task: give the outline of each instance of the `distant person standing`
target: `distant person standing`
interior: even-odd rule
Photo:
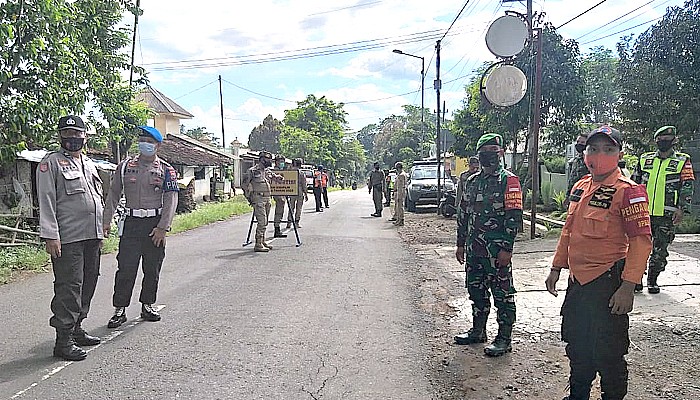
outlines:
[[[567,178],[567,190],[566,195],[569,195],[574,184],[584,177],[585,175],[589,174],[589,171],[585,164],[583,152],[584,152],[586,146],[587,134],[582,132],[577,137],[575,147],[576,154],[568,161],[569,167],[569,174]]]
[[[130,303],[140,262],[143,272],[142,286],[139,300],[142,304],[141,316],[144,320],[154,322],[161,320],[161,315],[153,306],[156,301],[160,273],[165,255],[166,233],[170,230],[178,202],[178,192],[177,173],[175,169],[156,155],[163,138],[161,134],[156,128],[140,125],[138,141],[139,154],[133,158],[127,159],[119,163],[113,176],[103,215],[104,236],[110,235],[111,221],[122,194],[126,200],[125,214],[119,225],[119,248],[117,256],[118,265],[115,277],[113,300],[115,311],[108,323],[108,328],[115,328],[127,321],[126,310]]]
[[[316,212],[323,212],[322,202],[322,198],[324,182],[326,175],[323,174],[323,165],[318,165],[316,170],[314,173],[313,183],[314,181],[313,191],[315,199]]]
[[[516,319],[515,291],[511,263],[514,244],[517,233],[522,224],[522,193],[518,176],[504,169],[500,162],[504,149],[504,142],[501,134],[483,134],[479,139],[476,147],[481,167],[480,171],[467,179],[460,204],[461,212],[458,217],[456,260],[465,265],[466,275],[466,285],[472,305],[473,326],[468,332],[454,336],[455,344],[465,345],[487,342],[486,326],[491,307],[490,296],[493,295],[497,313],[498,333],[493,342],[484,348],[485,355],[494,357],[501,356],[512,350],[511,343],[513,325]]]
[[[406,188],[407,176],[403,169],[403,165],[400,161],[395,164],[396,173],[397,173],[394,186],[394,217],[395,221],[393,223],[397,226],[404,226],[404,203],[406,196]]]
[[[308,200],[308,198],[305,173],[300,170],[303,164],[303,159],[297,158],[292,161],[292,169],[298,171],[297,183],[298,189],[298,195],[290,197],[290,207],[288,213],[287,229],[292,226],[292,220],[294,220],[297,228],[301,228],[300,219],[302,213],[303,203]]]
[[[103,207],[102,182],[91,159],[81,153],[86,140],[86,127],[81,118],[72,114],[60,118],[58,122],[58,133],[62,151],[48,153],[38,165],[36,173],[37,193],[39,205],[39,226],[40,236],[46,243],[46,252],[50,255],[54,277],[54,295],[51,305],[52,316],[48,322],[56,331],[56,339],[53,351],[54,356],[73,361],[81,361],[88,355],[80,346],[90,346],[100,344],[100,339],[85,332],[81,325],[88,313],[99,275],[100,265],[100,252],[103,237],[102,218]]]
[[[321,172],[322,174],[321,186],[322,190],[322,194],[323,202],[325,206],[325,208],[329,208],[328,191],[328,189],[329,177],[327,173],[327,169],[324,167]]]
[[[375,161],[374,165],[374,169],[371,173],[368,180],[368,189],[370,194],[372,194],[375,209],[375,213],[371,214],[371,216],[376,217],[381,217],[383,208],[382,199],[384,195],[385,187],[385,175],[383,171],[381,171],[379,163]]]
[[[273,162],[271,153],[266,151],[261,151],[258,158],[258,162],[252,167],[248,169],[243,178],[242,183],[242,187],[246,198],[252,206],[255,219],[257,223],[255,237],[255,241],[254,252],[269,252],[273,247],[265,241],[265,237],[271,205],[270,197],[271,193],[271,189],[270,184],[273,179],[279,180],[282,176],[272,173],[271,169]]]
[[[385,208],[390,206],[392,191],[392,183],[390,174],[390,170],[386,169],[388,170],[384,170],[385,178],[385,183],[384,187],[385,193],[385,200],[386,200],[384,204]]]
[[[281,222],[283,218],[284,214],[284,210],[286,205],[286,196],[274,196],[275,203],[275,207],[273,223],[274,227],[274,238],[285,238],[288,236],[281,232]],[[285,157],[281,155],[277,155],[275,159],[276,168],[279,170],[285,170],[287,166]]]
[[[472,175],[478,172],[480,167],[479,160],[477,156],[470,156],[468,163],[468,169],[461,173],[458,179],[456,193],[455,206],[457,209],[459,214],[460,210],[459,206],[461,199],[464,194],[464,189],[467,179]]]
[[[631,178],[635,182],[646,185],[649,202],[649,209],[651,217],[651,229],[653,240],[653,247],[648,265],[647,289],[650,294],[658,294],[660,290],[657,280],[660,273],[664,271],[667,264],[668,248],[675,238],[675,226],[681,223],[685,213],[690,213],[694,188],[694,173],[690,156],[685,153],[673,150],[677,140],[675,126],[665,126],[658,129],[654,135],[658,151],[645,153],[640,158],[639,163]],[[641,283],[636,286],[635,290],[639,292],[643,289]]]

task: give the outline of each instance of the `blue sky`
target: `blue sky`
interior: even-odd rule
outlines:
[[[144,0],[141,5],[144,11],[139,20],[135,63],[146,68],[152,85],[196,116],[183,122],[187,129],[202,126],[221,137],[218,75],[222,76],[226,143],[236,138],[245,144],[251,130],[269,114],[281,121],[285,111],[310,94],[345,103],[350,130],[358,130],[389,115],[401,113],[401,106],[407,104],[420,106],[420,59],[393,53],[394,48],[426,59],[425,107],[436,110],[435,77],[435,43],[442,37],[465,4],[465,0],[338,0],[326,2],[308,0],[200,1],[171,0],[163,1]],[[495,60],[485,46],[485,33],[491,22],[509,10],[525,12],[525,1],[501,4],[499,0],[470,0],[459,18],[442,41],[441,62],[442,98],[449,113],[459,108],[472,71],[484,61]],[[559,31],[566,38],[578,39],[583,53],[593,46],[603,46],[614,49],[616,41],[623,35],[641,33],[670,6],[682,5],[683,0],[607,0],[591,11],[562,27]],[[600,2],[596,0],[534,0],[534,11],[547,13],[545,19],[558,26]],[[618,33],[639,24],[644,25]]]

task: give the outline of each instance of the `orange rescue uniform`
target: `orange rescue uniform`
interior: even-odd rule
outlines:
[[[646,188],[625,177],[618,169],[603,181],[597,182],[593,181],[591,175],[586,176],[575,184],[571,191],[567,219],[557,246],[552,265],[569,269],[571,278],[583,285],[594,280],[610,269],[616,261],[626,258],[625,266],[622,275],[623,280],[637,284],[641,282],[652,247],[650,221]]]

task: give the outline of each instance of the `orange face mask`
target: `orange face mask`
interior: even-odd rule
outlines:
[[[598,176],[605,175],[611,172],[618,167],[619,155],[595,154],[590,155],[586,154],[584,156],[584,161],[587,167],[593,176]]]

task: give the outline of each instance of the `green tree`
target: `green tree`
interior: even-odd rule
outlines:
[[[586,101],[585,114],[587,122],[596,123],[609,123],[615,125],[620,119],[617,109],[621,94],[617,73],[617,69],[619,64],[619,59],[612,54],[612,50],[606,49],[602,47],[596,47],[588,54],[583,59],[581,65],[581,74],[583,81],[584,96]]]
[[[670,7],[662,19],[639,36],[633,46],[630,37],[624,38],[618,45],[620,60],[618,72],[622,94],[620,110],[625,120],[626,141],[641,151],[653,141],[653,133],[660,127],[666,125],[676,125],[680,138],[689,139],[697,132],[700,125],[700,102],[697,97],[700,92],[700,0],[692,0],[686,2],[684,7]]]
[[[214,133],[208,132],[206,127],[200,127],[188,129],[185,129],[184,125],[180,125],[180,133],[190,137],[199,141],[207,145],[215,147],[220,147],[220,144],[218,143],[219,139]]]
[[[282,129],[282,122],[272,117],[272,115],[268,115],[263,121],[262,124],[256,127],[252,130],[248,140],[249,147],[253,150],[265,150],[274,153],[280,153],[280,136]]]
[[[78,0],[70,2],[8,0],[0,3],[0,71],[0,164],[12,161],[17,151],[27,147],[45,147],[55,140],[55,123],[61,115],[67,113],[83,113],[86,102],[92,102],[97,108],[90,119],[99,134],[107,136],[123,136],[145,121],[145,109],[132,101],[134,90],[123,83],[120,73],[129,67],[129,58],[124,50],[130,42],[128,27],[118,27],[125,11],[138,12],[129,0]]]

